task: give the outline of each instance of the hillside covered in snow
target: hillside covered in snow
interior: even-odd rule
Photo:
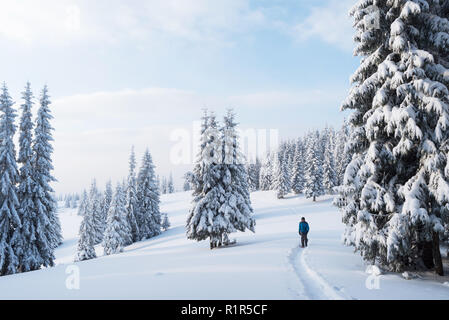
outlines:
[[[318,299],[449,299],[449,287],[444,284],[448,277],[438,277],[429,272],[411,280],[404,279],[400,274],[386,273],[379,275],[366,273],[367,267],[359,255],[340,243],[344,227],[338,209],[334,207],[330,196],[322,197],[315,202],[302,196],[289,195],[279,201],[274,191],[259,191],[251,194],[256,222],[256,232],[237,233],[230,236],[237,239],[237,245],[210,250],[208,241],[197,242],[186,240],[185,229],[186,218],[191,199],[190,192],[162,195],[161,211],[168,214],[172,226],[169,230],[152,239],[135,243],[125,248],[123,253],[103,257],[102,247],[96,247],[98,258],[74,263],[80,218],[74,209],[66,209],[60,204],[59,214],[63,230],[64,242],[56,251],[56,267],[25,273],[0,277],[0,299]],[[303,215],[310,224],[309,247],[305,249],[299,248],[298,222]],[[73,270],[79,270],[79,289],[68,289],[66,283],[73,274]]]

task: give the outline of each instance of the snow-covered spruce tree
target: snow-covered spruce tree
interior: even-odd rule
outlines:
[[[288,192],[289,186],[288,188],[289,183],[288,182],[289,180],[286,162],[282,160],[283,158],[281,155],[283,151],[276,153],[275,163],[274,168],[274,179],[272,183],[272,189],[276,191],[278,199],[283,199]]]
[[[327,193],[333,193],[335,185],[337,187],[337,178],[335,170],[334,148],[334,144],[332,142],[332,138],[330,135],[325,144],[324,150],[323,169],[323,185]]]
[[[304,191],[306,198],[313,198],[313,201],[316,201],[316,198],[324,194],[323,179],[323,168],[322,149],[319,143],[319,134],[318,132],[312,133],[307,136],[306,149],[305,164],[305,182]]]
[[[260,179],[259,184],[260,190],[267,191],[265,190],[270,190],[272,185],[273,179],[273,164],[274,154],[276,153],[267,153],[267,155],[263,164],[261,168],[260,175]]]
[[[33,128],[32,117],[33,95],[31,89],[30,83],[27,83],[25,91],[21,94],[24,102],[21,106],[22,111],[19,128],[20,132],[19,139],[19,146],[18,163],[21,164],[17,191],[17,195],[19,202],[19,207],[18,211],[21,222],[21,227],[16,229],[12,241],[14,247],[19,260],[18,272],[26,272],[39,269],[42,266],[52,266],[54,258],[53,250],[45,234],[45,227],[48,222],[46,215],[35,215],[36,209],[34,206],[33,195],[34,185],[32,159],[32,132]]]
[[[14,243],[20,243],[22,235],[19,230],[21,223],[18,212],[19,204],[17,194],[16,184],[19,180],[19,175],[15,158],[15,150],[13,141],[13,137],[16,129],[14,122],[16,115],[15,111],[12,107],[14,104],[9,94],[5,83],[1,89],[0,100],[0,176],[1,185],[0,192],[0,275],[12,274],[17,272],[20,264],[19,258],[21,254],[18,256],[15,250],[20,248],[14,248],[12,238],[16,238]]]
[[[76,209],[78,206],[78,200],[77,202],[75,195],[72,199],[71,204],[71,208]]]
[[[204,184],[203,179],[204,171],[205,167],[201,161],[201,158],[205,148],[208,147],[209,142],[207,136],[208,132],[207,131],[209,127],[209,121],[210,117],[206,108],[203,115],[201,119],[202,121],[200,135],[200,148],[197,158],[196,163],[194,167],[193,172],[186,172],[186,178],[189,182],[192,190],[193,190],[193,197],[197,196],[203,190]],[[217,130],[217,128],[214,129]]]
[[[79,207],[78,208],[78,214],[79,216],[83,216],[87,210],[88,206],[88,195],[86,190],[84,190],[82,196]]]
[[[255,162],[253,168],[253,182],[255,190],[260,190],[260,173],[262,165],[260,160],[259,157],[256,157]]]
[[[78,242],[77,251],[75,261],[82,261],[91,259],[96,258],[96,254],[94,246],[97,239],[95,224],[95,220],[91,210],[89,210],[89,205],[86,205],[84,210],[82,214],[83,219],[80,225]]]
[[[335,165],[335,169],[337,184],[339,187],[343,182],[344,175],[346,168],[349,163],[351,159],[350,153],[345,150],[346,141],[349,139],[349,130],[347,122],[346,123],[346,119],[343,124],[341,129],[337,132],[336,137],[335,148],[334,153]]]
[[[253,209],[251,204],[247,172],[244,164],[245,160],[240,150],[239,143],[239,139],[236,128],[235,116],[232,110],[228,110],[224,118],[222,130],[222,136],[221,140],[223,145],[222,154],[223,159],[221,167],[223,177],[221,182],[224,190],[224,201],[219,210],[218,215],[213,227],[222,236],[218,240],[218,245],[229,243],[228,235],[233,232],[238,231],[244,232],[247,229],[255,233],[255,220],[253,216]]]
[[[106,222],[109,209],[112,199],[113,195],[112,181],[110,180],[106,183],[105,188],[105,189],[103,193],[101,205],[102,209],[103,221],[105,221]]]
[[[134,150],[134,147],[132,147],[131,153],[129,161],[129,172],[127,184],[126,197],[126,203],[127,215],[128,223],[131,229],[131,238],[132,242],[140,241],[139,236],[140,235],[136,217],[138,213],[137,185],[137,180],[135,171],[136,167],[136,162]]]
[[[70,195],[67,195],[65,198],[65,208],[70,208],[71,206],[71,201],[72,199]]]
[[[89,198],[87,210],[88,214],[92,217],[93,221],[94,233],[94,244],[96,245],[101,243],[102,241],[106,223],[103,219],[103,215],[101,205],[101,195],[97,187],[95,178],[94,180],[93,178],[89,192]]]
[[[193,177],[193,173],[189,171],[184,176],[183,192],[184,191],[190,191],[192,189],[191,186],[191,178]]]
[[[162,178],[160,190],[160,193],[163,194],[167,194],[168,188],[168,183],[166,178],[165,176],[163,177]]]
[[[103,242],[104,252],[105,256],[122,252],[131,234],[131,229],[128,223],[127,215],[127,211],[125,206],[126,198],[122,185],[118,182],[109,210],[107,220],[107,226],[105,232]]]
[[[208,114],[206,110],[202,119],[202,123],[200,139],[200,148],[191,179],[193,186],[193,197],[192,206],[189,212],[186,225],[186,233],[188,239],[200,241],[209,238],[211,250],[222,238],[223,229],[215,227],[221,205],[221,201],[225,199],[225,191],[222,184],[222,143],[215,116],[214,114]]]
[[[286,150],[285,148],[283,159],[284,159],[283,164],[287,173],[287,179],[288,177],[287,184],[287,193],[291,191],[292,187],[293,168],[294,158],[295,149],[294,144],[289,141],[286,144]]]
[[[292,178],[291,182],[292,186],[292,189],[295,194],[299,194],[303,192],[305,183],[304,168],[304,153],[302,141],[299,138],[296,144],[294,158],[292,165],[293,165],[292,172]]]
[[[170,225],[169,218],[168,220],[168,216],[165,212],[163,215],[162,228],[165,232],[166,231],[169,229]]]
[[[259,190],[259,186],[260,174],[261,165],[259,160],[257,157],[256,160],[252,162],[247,163],[246,168],[248,175],[248,180],[250,191],[255,191]]]
[[[140,232],[140,239],[147,239],[159,235],[161,232],[161,215],[159,210],[160,196],[155,177],[154,167],[151,155],[148,149],[145,152],[139,172],[137,182],[137,195],[139,210],[137,216],[137,220]]]
[[[35,215],[42,215],[46,217],[45,234],[50,243],[51,247],[55,248],[62,243],[62,233],[59,218],[57,214],[57,203],[53,196],[53,190],[49,184],[56,179],[50,174],[53,169],[51,155],[53,151],[51,143],[53,141],[52,134],[53,127],[49,124],[52,117],[49,107],[50,103],[47,86],[45,86],[42,91],[40,99],[40,106],[38,110],[35,128],[33,145],[32,146],[33,153],[32,160],[34,185],[33,196],[34,207],[36,210]]]
[[[167,192],[170,193],[170,194],[175,192],[174,184],[173,179],[172,173],[170,173],[168,182],[167,183]]]
[[[355,21],[356,34],[354,39],[357,43],[355,53],[363,58],[361,64],[352,78],[353,86],[342,108],[354,110],[349,120],[352,127],[350,139],[347,146],[353,157],[346,170],[343,186],[339,190],[342,201],[343,220],[347,226],[345,237],[346,243],[355,246],[365,259],[379,264],[394,271],[424,265],[435,268],[436,273],[443,274],[439,243],[440,235],[443,231],[449,197],[448,133],[449,127],[448,71],[449,63],[449,22],[447,18],[449,1],[373,1],[365,0],[357,3],[350,12]],[[371,24],[376,14],[380,24]]]

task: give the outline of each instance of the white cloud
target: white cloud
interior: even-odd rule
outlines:
[[[31,42],[39,38],[39,40],[44,38],[51,39],[74,31],[74,25],[73,21],[74,15],[73,6],[68,0],[48,1],[34,1],[30,0],[16,1],[6,0],[0,2],[0,34],[8,38],[14,39],[25,42]]]
[[[353,36],[352,21],[348,14],[349,10],[354,3],[354,0],[330,0],[324,7],[314,7],[306,19],[294,26],[293,33],[299,41],[304,41],[309,40],[312,38],[318,38],[325,42],[336,46],[344,50],[351,51],[353,47],[352,34]]]
[[[265,21],[262,11],[250,9],[249,0],[219,0],[215,1],[203,0],[143,0],[139,1],[117,0],[99,0],[95,1],[81,0],[23,0],[19,1],[5,0],[0,3],[0,34],[8,38],[28,43],[69,41],[83,39],[91,39],[115,42],[125,39],[135,39],[148,41],[156,37],[176,37],[192,41],[204,41],[222,43],[230,40],[229,34],[243,33],[253,26],[261,26]]]
[[[352,48],[352,37],[351,22],[348,16],[348,10],[353,0],[329,0],[325,6],[312,8],[310,14],[301,22],[297,23],[298,6],[286,1],[264,2],[250,5],[251,0],[142,0],[138,1],[120,0],[22,0],[18,1],[4,0],[0,2],[0,36],[30,44],[67,43],[92,40],[103,43],[117,43],[124,40],[134,40],[140,43],[155,43],[166,40],[181,40],[222,45],[233,45],[239,35],[251,35],[252,31],[270,29],[289,34],[302,42],[316,36],[326,42],[344,49]]]
[[[228,97],[231,105],[243,106],[253,108],[267,108],[267,109],[279,107],[306,107],[318,104],[323,104],[331,102],[335,102],[335,98],[341,96],[341,90],[337,91],[333,90],[324,91],[315,89],[307,90],[302,89],[294,92],[288,91],[272,91],[253,93]]]

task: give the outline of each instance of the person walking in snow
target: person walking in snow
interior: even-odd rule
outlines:
[[[308,241],[307,235],[309,231],[309,226],[304,217],[303,218],[302,216],[301,221],[299,224],[299,234],[301,237],[301,244],[302,248],[307,247]]]

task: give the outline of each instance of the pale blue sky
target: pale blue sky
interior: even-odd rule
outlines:
[[[210,107],[221,115],[226,107],[235,107],[242,127],[260,129],[279,129],[281,137],[296,136],[310,129],[323,127],[327,123],[339,127],[344,116],[338,109],[349,88],[349,75],[357,68],[358,60],[352,56],[352,29],[347,10],[356,1],[340,0],[176,0],[96,0],[5,0],[0,3],[1,80],[7,82],[15,100],[20,102],[19,93],[28,79],[36,91],[47,82],[54,101],[55,129],[55,174],[59,181],[55,189],[60,192],[76,191],[88,185],[91,177],[96,176],[101,184],[110,176],[114,180],[126,175],[128,151],[134,143],[139,158],[145,147],[149,147],[161,174],[167,174],[172,170],[177,179],[188,166],[175,166],[167,159],[171,146],[170,133],[179,128],[191,129],[193,121],[200,117],[202,107]]]

